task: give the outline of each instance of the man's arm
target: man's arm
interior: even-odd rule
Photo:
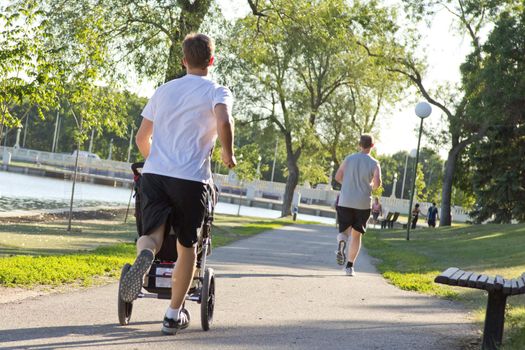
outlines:
[[[146,160],[149,155],[151,147],[151,138],[153,130],[153,122],[145,118],[143,118],[135,139],[137,145],[140,152]]]
[[[228,168],[232,168],[236,166],[236,161],[233,148],[234,128],[233,124],[231,123],[230,112],[226,104],[219,103],[215,106],[214,111],[215,115],[217,119],[217,127],[218,137],[222,147],[222,152],[221,156],[224,163]]]
[[[382,184],[381,171],[380,166],[378,163],[377,166],[374,172],[372,183],[372,189],[375,190],[381,186]]]
[[[345,159],[338,169],[335,176],[335,180],[339,183],[342,184],[344,176],[344,170],[346,163],[346,159]]]

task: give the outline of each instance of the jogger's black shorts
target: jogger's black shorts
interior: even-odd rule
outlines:
[[[365,235],[367,223],[370,217],[371,209],[357,209],[339,206],[336,207],[339,226],[339,232],[343,232],[350,227]]]
[[[141,184],[142,196],[141,206],[143,217],[143,233],[147,235],[163,224],[172,225],[174,230],[177,234],[178,241],[185,247],[191,248],[198,240],[202,226],[207,207],[207,185],[203,183],[194,181],[175,178],[149,173],[142,174]],[[168,228],[165,233],[169,232]]]

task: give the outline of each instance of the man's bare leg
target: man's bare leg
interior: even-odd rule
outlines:
[[[177,248],[178,256],[172,279],[172,295],[170,304],[170,308],[175,309],[180,309],[184,302],[187,293],[190,287],[193,277],[196,261],[196,251],[195,247],[188,248],[183,246],[177,240]]]
[[[355,275],[353,266],[358,255],[360,250],[361,244],[361,233],[353,229],[349,229],[351,237],[350,244],[348,248],[348,260],[346,264],[345,269],[346,275],[351,276]]]
[[[355,261],[359,253],[361,245],[361,238],[362,234],[358,231],[351,229],[351,240],[350,245],[348,249],[348,261],[352,263],[352,265]]]
[[[137,255],[139,255],[142,250],[147,249],[152,251],[154,255],[159,252],[162,246],[163,240],[164,239],[165,223],[156,229],[148,235],[144,235],[140,237],[137,241],[136,246]]]

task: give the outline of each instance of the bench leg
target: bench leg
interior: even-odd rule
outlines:
[[[483,337],[482,350],[496,350],[501,344],[503,335],[505,312],[506,302],[507,296],[500,291],[493,292],[489,292],[486,313]]]

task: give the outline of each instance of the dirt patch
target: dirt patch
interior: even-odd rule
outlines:
[[[76,211],[73,212],[73,220],[113,220],[117,218],[126,216],[126,208],[116,208],[114,209],[88,209]],[[27,216],[20,216],[0,217],[0,223],[26,223],[43,222],[62,221],[69,218],[69,212],[58,212],[56,213],[36,213],[35,215]],[[127,216],[133,217],[133,212],[131,208]]]

